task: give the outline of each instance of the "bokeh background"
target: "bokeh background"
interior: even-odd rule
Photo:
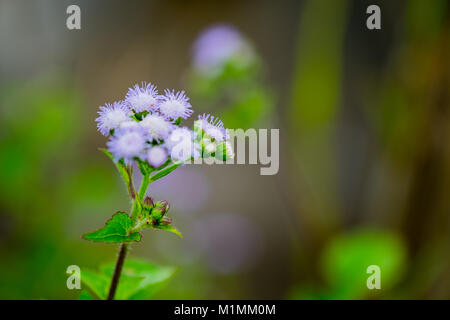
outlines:
[[[130,86],[148,80],[163,88],[185,89],[197,113],[210,112],[221,116],[230,128],[280,128],[280,172],[273,176],[260,176],[259,165],[186,166],[151,186],[150,195],[171,202],[170,215],[185,237],[182,241],[171,233],[146,231],[142,244],[133,245],[131,254],[163,265],[180,267],[178,273],[153,298],[164,299],[450,299],[450,8],[447,0],[372,1],[351,0],[233,1],[112,1],[0,0],[0,299],[77,299],[81,291],[66,288],[66,267],[73,264],[92,269],[116,258],[117,246],[88,243],[80,236],[99,227],[117,210],[128,210],[127,193],[111,162],[96,148],[105,146],[105,138],[96,132],[95,120],[98,105],[122,99]],[[204,76],[195,70],[193,47],[198,35],[215,23],[236,27],[252,52],[252,64],[242,64],[239,55],[213,75]],[[366,7],[378,3],[382,12],[382,30],[369,31],[366,27]],[[66,29],[66,7],[72,3],[81,6],[82,30]],[[373,264],[381,267],[381,290],[366,289],[367,267]]]

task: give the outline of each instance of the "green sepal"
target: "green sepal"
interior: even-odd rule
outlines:
[[[143,112],[135,113],[130,117],[133,119],[137,121],[142,121],[144,117],[150,113],[147,111],[141,111]]]
[[[174,123],[175,125],[179,126],[181,124],[182,118],[183,117],[179,117],[179,119],[178,117]]]
[[[131,231],[132,223],[131,219],[127,213],[119,212],[114,214],[111,219],[107,221],[104,227],[93,232],[83,235],[84,239],[97,242],[113,243],[117,243],[137,241],[141,241],[141,234],[138,232],[129,233],[130,229]]]

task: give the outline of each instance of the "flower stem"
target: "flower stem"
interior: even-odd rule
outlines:
[[[115,267],[114,272],[109,291],[108,295],[107,300],[113,300],[116,292],[117,287],[119,283],[120,277],[124,263],[125,259],[127,253],[128,245],[127,243],[122,243],[120,247],[119,255],[118,256]]]
[[[139,193],[138,194],[140,199],[143,200],[145,196],[148,186],[150,182],[150,174],[145,174],[147,175],[143,175],[143,179],[141,185],[139,189]]]

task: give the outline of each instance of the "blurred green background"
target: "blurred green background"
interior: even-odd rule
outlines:
[[[142,243],[132,246],[131,255],[180,269],[167,285],[152,297],[160,299],[450,299],[450,106],[450,4],[446,0],[370,1],[357,0],[261,1],[112,1],[0,0],[0,299],[76,299],[81,291],[66,288],[66,269],[70,264],[91,269],[116,258],[117,246],[88,243],[80,238],[83,233],[96,229],[117,210],[128,210],[127,193],[110,161],[97,150],[107,142],[96,130],[95,121],[98,105],[122,99],[129,87],[144,80],[153,82],[160,88],[185,89],[197,114],[207,112],[218,114],[229,128],[280,128],[280,172],[273,176],[261,176],[257,165],[186,166],[151,186],[149,194],[169,201],[175,225],[183,232],[184,240],[163,232],[146,232]],[[253,64],[244,67],[231,61],[212,78],[197,74],[193,68],[192,47],[199,34],[209,26],[222,22],[237,28],[254,52]],[[381,6],[382,30],[366,29],[366,7],[372,3]],[[66,7],[74,3],[81,7],[82,30],[66,29]],[[378,265],[381,269],[381,290],[367,290],[367,266]]]

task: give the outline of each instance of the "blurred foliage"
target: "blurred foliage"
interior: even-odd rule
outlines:
[[[151,298],[154,294],[165,286],[169,280],[175,273],[176,269],[172,267],[160,267],[143,260],[127,259],[123,268],[120,282],[118,286],[115,299],[122,300],[139,300]],[[88,270],[83,270],[82,280],[90,290],[97,297],[104,300],[107,296],[111,280],[114,270],[115,262],[111,262],[100,267],[100,273]],[[83,292],[79,298],[84,299],[88,298],[88,294]]]
[[[0,173],[0,223],[3,229],[0,246],[0,255],[9,262],[0,265],[0,270],[4,276],[0,284],[0,298],[60,298],[73,295],[69,290],[63,290],[67,276],[64,272],[71,261],[93,263],[95,257],[100,258],[106,254],[108,250],[101,254],[95,254],[89,250],[84,251],[83,245],[74,251],[72,236],[68,237],[65,231],[75,212],[78,219],[83,217],[83,212],[88,216],[100,207],[108,207],[104,200],[114,189],[110,176],[103,167],[91,159],[85,161],[76,146],[83,140],[83,127],[80,115],[80,98],[63,78],[53,75],[44,75],[30,81],[27,85],[19,84],[0,88],[0,100],[2,116],[0,120],[0,165],[2,169]]]
[[[259,126],[268,121],[268,116],[272,114],[274,106],[274,100],[273,95],[262,80],[263,76],[263,62],[259,58],[255,56],[244,64],[239,57],[233,56],[228,59],[216,72],[207,74],[191,69],[188,78],[192,100],[196,102],[196,107],[206,112],[210,110],[215,110],[228,128],[249,128]]]
[[[402,280],[406,267],[406,249],[404,244],[397,234],[383,230],[367,229],[360,229],[347,234],[343,234],[331,239],[322,252],[320,263],[321,276],[326,283],[320,286],[312,284],[300,286],[292,291],[290,298],[297,299],[357,299],[378,298],[384,295]],[[372,265],[378,266],[380,270],[381,291],[376,289],[368,290],[366,282],[371,273],[367,273],[367,268]]]
[[[293,53],[277,53],[278,43],[269,43],[274,57],[292,57],[289,88],[280,88],[279,97],[287,95],[287,105],[276,106],[275,92],[277,77],[266,79],[266,69],[280,64],[257,57],[251,64],[243,64],[234,56],[216,73],[207,75],[188,70],[189,95],[197,110],[214,110],[229,128],[264,127],[279,116],[282,135],[282,169],[277,177],[279,193],[266,198],[261,208],[279,198],[283,205],[275,212],[284,211],[294,218],[286,232],[293,238],[292,243],[269,239],[276,251],[291,250],[291,264],[282,265],[268,254],[260,267],[247,273],[218,276],[197,260],[183,266],[169,286],[164,286],[175,274],[175,269],[144,262],[128,266],[125,284],[120,290],[123,298],[193,299],[266,297],[270,298],[321,299],[450,298],[450,236],[449,223],[450,154],[448,144],[450,137],[450,46],[449,3],[444,0],[381,1],[383,30],[365,31],[365,10],[370,1],[306,0],[301,3],[297,28],[289,30]],[[2,77],[0,84],[0,263],[0,299],[95,299],[104,296],[112,265],[101,266],[116,254],[116,246],[88,244],[79,236],[93,225],[98,225],[116,209],[128,210],[129,203],[118,175],[111,173],[112,166],[96,148],[94,116],[98,92],[124,86],[116,83],[136,74],[129,71],[121,73],[132,59],[134,71],[142,68],[140,53],[110,50],[118,55],[80,56],[94,62],[74,64],[77,73],[50,75],[41,71],[26,76]],[[82,291],[66,289],[66,267],[72,264],[86,266],[87,274]],[[381,266],[381,290],[367,290],[368,265]],[[90,68],[101,60],[110,61],[97,71],[103,77],[93,77]],[[152,247],[141,247],[139,255],[156,255]],[[261,280],[268,271],[276,280],[276,285]],[[273,216],[273,207],[268,206],[257,214]],[[140,295],[147,285],[153,289],[149,296]],[[220,196],[212,206],[229,198],[226,193]],[[94,51],[87,40],[86,52]],[[273,236],[272,225],[264,231]],[[103,45],[109,45],[110,38],[104,37]],[[142,50],[142,45],[127,48]],[[276,224],[287,223],[280,218]],[[178,9],[173,5],[168,13]],[[139,34],[139,45],[144,34]],[[92,84],[100,79],[106,82]]]
[[[380,267],[381,273],[381,287],[384,291],[392,288],[399,282],[404,271],[406,255],[405,247],[396,234],[383,231],[368,230],[368,231],[361,230],[347,235],[342,235],[332,240],[324,250],[322,260],[322,268],[324,276],[335,294],[330,298],[347,299],[352,299],[366,297],[371,293],[377,294],[377,290],[369,291],[366,285],[366,281],[369,276],[366,272],[367,267],[373,265]]]

